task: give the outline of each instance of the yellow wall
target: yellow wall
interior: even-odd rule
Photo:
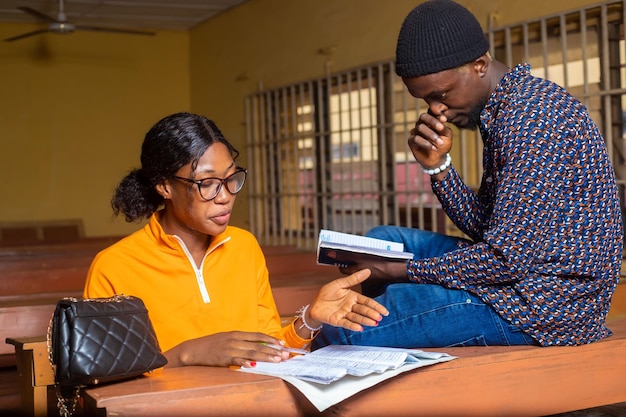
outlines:
[[[136,229],[138,225],[129,225],[121,218],[113,222],[109,203],[114,187],[130,168],[138,166],[141,140],[149,127],[159,118],[174,111],[190,110],[188,38],[190,34],[182,32],[161,32],[154,37],[78,32],[71,35],[46,34],[12,42],[0,42],[0,173],[0,222],[83,219],[87,236],[120,235]],[[4,38],[33,30],[38,26],[12,24],[0,24],[0,37]]]
[[[181,110],[190,110],[211,117],[242,152],[241,163],[245,165],[244,97],[260,88],[270,88],[323,75],[328,70],[332,72],[393,58],[398,29],[406,13],[419,2],[412,0],[251,0],[241,6],[222,14],[187,33],[160,32],[154,37],[82,32],[64,36],[48,34],[10,43],[0,42],[0,222],[57,220],[82,218],[87,236],[121,235],[135,229],[138,225],[127,225],[122,218],[112,220],[109,202],[113,189],[129,169],[138,166],[140,144],[147,129],[162,116]],[[560,0],[546,1],[475,0],[461,2],[472,10],[486,28],[489,15],[494,16],[498,25],[597,3],[593,0]],[[32,25],[0,23],[0,39],[35,29]],[[233,224],[247,227],[248,206],[243,192],[233,217]],[[320,49],[331,51],[331,55],[319,54]]]

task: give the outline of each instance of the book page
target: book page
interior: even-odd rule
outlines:
[[[401,243],[366,237],[331,231],[322,229],[320,233],[317,252],[317,264],[331,265],[343,267],[355,264],[361,262],[367,262],[369,257],[373,257],[372,262],[376,258],[388,261],[404,261],[413,259],[413,253],[403,252],[403,244]]]
[[[348,246],[352,246],[384,250],[400,252],[404,252],[404,246],[402,243],[389,241],[351,234],[322,229],[319,235],[319,242],[339,243]]]

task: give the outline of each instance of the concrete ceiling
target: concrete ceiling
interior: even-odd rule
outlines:
[[[65,20],[73,25],[87,27],[106,27],[144,31],[165,30],[189,30],[198,24],[246,1],[246,0],[106,0],[59,0],[46,0],[42,1],[28,0],[0,0],[0,22],[13,22],[36,23],[41,24],[42,32],[46,30],[48,24],[54,24],[54,20],[61,20],[58,13],[61,3],[65,16]],[[18,9],[18,7],[27,7],[27,11]]]

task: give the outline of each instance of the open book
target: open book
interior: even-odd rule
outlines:
[[[321,411],[364,389],[368,388],[384,380],[413,369],[455,359],[456,358],[445,353],[430,352],[414,349],[344,345],[330,345],[307,354],[292,357],[286,361],[278,363],[257,362],[255,368],[240,368],[240,371],[274,376],[282,378],[296,387]]]
[[[356,263],[355,254],[361,259],[365,256],[369,256],[390,261],[405,261],[413,259],[413,254],[408,252],[404,252],[404,245],[401,243],[327,230],[321,229],[319,236],[317,254],[317,263],[322,264],[340,266],[348,266]]]

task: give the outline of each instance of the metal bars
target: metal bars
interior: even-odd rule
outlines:
[[[369,228],[381,224],[401,224],[443,231],[444,217],[430,189],[429,177],[422,173],[408,150],[406,141],[419,113],[425,110],[425,106],[409,96],[401,81],[396,77],[392,62],[381,63],[335,74],[328,74],[321,78],[257,93],[246,98],[247,153],[248,157],[250,229],[263,245],[295,245],[302,248],[315,248],[319,229],[326,228],[363,235]]]
[[[429,178],[415,162],[406,142],[420,113],[426,111],[425,103],[410,96],[395,71],[391,60],[299,83],[254,94],[246,98],[247,154],[249,162],[249,201],[251,230],[263,245],[295,245],[304,249],[314,249],[320,229],[325,228],[362,235],[371,227],[381,224],[395,224],[460,235],[459,231],[447,220],[431,190]],[[564,12],[503,27],[489,27],[487,33],[491,45],[490,54],[510,66],[525,62],[531,63],[533,74],[550,79],[560,84],[583,102],[604,134],[617,173],[622,195],[626,181],[625,155],[626,147],[623,110],[625,93],[624,0],[607,2],[577,10]],[[481,177],[482,142],[476,131],[456,132],[452,151],[453,163],[470,187],[477,188]]]

